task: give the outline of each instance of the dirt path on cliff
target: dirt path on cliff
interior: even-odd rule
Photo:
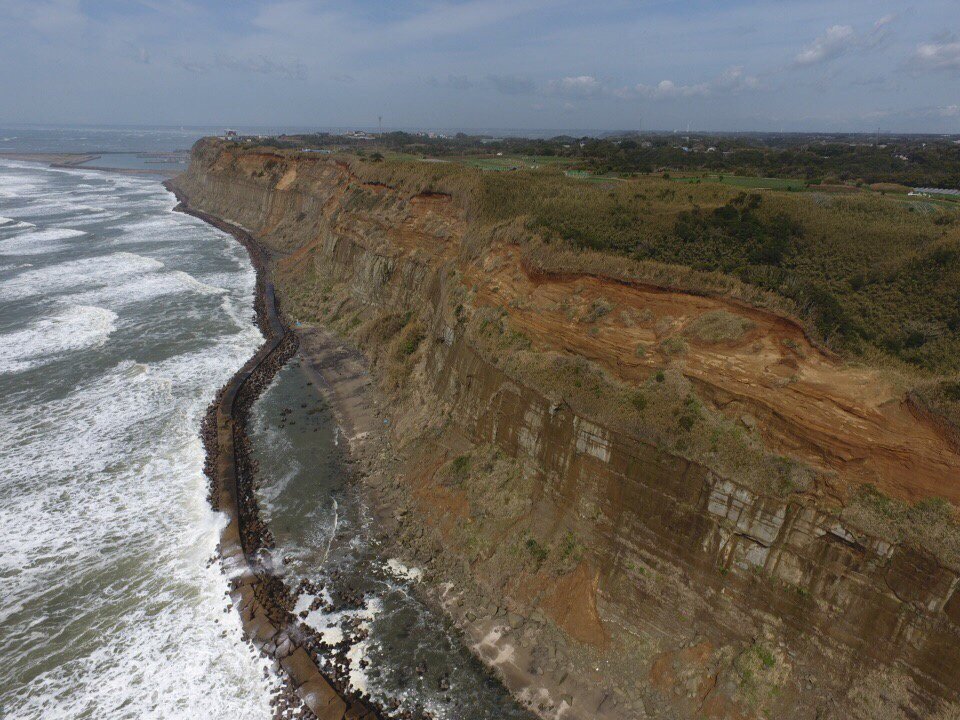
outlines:
[[[538,349],[574,353],[595,362],[623,380],[638,383],[667,363],[675,363],[706,400],[726,414],[758,429],[774,450],[803,460],[834,475],[838,489],[871,482],[890,496],[910,501],[940,496],[960,506],[960,457],[939,429],[912,414],[904,394],[877,370],[846,365],[814,347],[799,326],[786,319],[724,299],[694,295],[589,276],[551,277],[533,273],[523,267],[518,248],[502,248],[468,270],[466,282],[477,286],[477,303],[505,309]]]

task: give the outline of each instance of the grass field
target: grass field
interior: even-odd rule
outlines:
[[[572,161],[571,159],[552,156],[489,156],[487,157],[469,157],[457,161],[466,166],[487,170],[499,171],[519,169],[535,169],[541,167],[569,165]]]
[[[719,183],[730,186],[748,189],[768,189],[786,191],[802,191],[806,189],[806,183],[800,180],[776,178],[752,177],[729,175],[709,175],[707,176],[682,176],[673,178],[676,182],[693,183]]]

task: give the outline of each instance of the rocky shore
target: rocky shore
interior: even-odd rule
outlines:
[[[225,530],[220,552],[229,576],[247,564],[248,569],[235,578],[232,599],[238,605],[249,639],[277,664],[288,680],[276,702],[277,718],[317,716],[321,718],[361,717],[404,718],[412,716],[394,707],[374,709],[370,698],[359,698],[348,689],[346,651],[359,638],[351,628],[337,647],[326,646],[292,611],[300,593],[318,594],[323,588],[305,584],[290,589],[271,572],[269,551],[273,537],[260,516],[253,487],[255,471],[245,427],[249,408],[288,359],[298,352],[303,359],[302,369],[328,401],[348,445],[347,465],[364,487],[380,526],[376,539],[383,551],[422,567],[427,591],[424,598],[452,619],[467,646],[522,705],[541,717],[548,718],[616,717],[625,711],[639,718],[651,716],[641,700],[616,697],[605,684],[601,673],[581,678],[557,629],[540,611],[528,617],[524,608],[510,598],[487,599],[463,565],[442,550],[443,539],[417,519],[415,507],[399,476],[411,469],[390,442],[390,410],[382,404],[362,353],[347,348],[340,337],[318,326],[289,329],[283,320],[269,275],[270,254],[244,228],[190,207],[180,190],[169,182],[165,185],[181,200],[179,208],[234,236],[248,251],[257,274],[255,301],[256,322],[269,341],[219,394],[208,413],[203,432],[207,453],[207,473],[211,480],[210,504],[231,516],[231,525]],[[363,600],[348,588],[327,588],[336,605],[323,609],[327,611],[358,607]],[[228,436],[233,438],[236,470],[218,468]],[[331,701],[307,679],[315,673],[344,704]],[[239,514],[240,540],[245,556],[230,534],[234,507]],[[220,479],[235,476],[239,500],[229,495],[230,485]],[[283,661],[282,654],[302,650],[295,661]],[[285,338],[294,345],[282,350],[276,338]],[[224,436],[223,422],[231,423],[234,431]],[[345,714],[365,707],[368,715]]]
[[[189,207],[185,197],[169,183],[164,186],[178,197],[177,210],[197,217],[230,234],[246,247],[256,271],[255,320],[267,341],[219,392],[204,418],[201,432],[206,451],[205,471],[210,481],[209,498],[212,506],[229,517],[219,545],[220,560],[230,580],[230,602],[240,613],[246,638],[273,662],[283,686],[272,702],[275,718],[319,718],[323,720],[406,717],[405,713],[391,715],[350,690],[347,678],[348,663],[346,654],[352,643],[361,638],[348,634],[335,646],[329,646],[292,612],[298,596],[305,591],[315,595],[323,589],[306,580],[291,589],[273,571],[271,552],[273,537],[260,514],[255,489],[256,466],[246,428],[251,407],[279,371],[297,351],[300,338],[285,325],[267,274],[269,256],[244,229]],[[331,587],[329,612],[362,604],[363,597],[350,587]]]
[[[629,284],[599,257],[553,255],[524,229],[480,222],[470,211],[483,196],[472,174],[424,178],[421,167],[235,146],[209,138],[194,146],[189,170],[175,180],[196,206],[244,226],[272,253],[271,272],[290,318],[303,327],[321,328],[359,349],[376,386],[360,394],[383,396],[381,423],[390,436],[384,455],[362,479],[365,498],[376,504],[376,532],[389,546],[378,551],[417,568],[424,589],[434,589],[473,649],[521,701],[545,718],[756,717],[847,718],[865,697],[896,711],[876,717],[952,717],[957,707],[959,601],[953,524],[932,513],[893,528],[870,497],[843,509],[794,465],[784,465],[751,433],[714,434],[735,421],[813,450],[852,447],[865,437],[864,459],[894,459],[889,468],[957,462],[946,442],[896,403],[884,400],[885,415],[861,412],[850,388],[874,386],[870,373],[837,365],[779,319],[668,285],[654,288]],[[688,343],[687,329],[720,313],[748,319],[752,329],[730,345]],[[856,477],[859,453],[849,453],[839,463]],[[806,381],[784,386],[781,372],[806,372]],[[901,488],[916,487],[922,472],[900,476]],[[308,349],[310,330],[301,333],[301,357],[316,361]],[[667,345],[675,337],[686,350],[679,359]],[[870,422],[837,422],[849,412]],[[570,261],[574,274],[549,275]],[[894,456],[870,448],[903,447]],[[699,413],[688,430],[686,407]],[[341,361],[330,361],[332,385]],[[896,398],[895,387],[876,397]]]

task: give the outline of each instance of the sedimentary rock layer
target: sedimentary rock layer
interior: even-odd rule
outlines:
[[[428,568],[450,611],[509,686],[544,716],[583,717],[854,717],[953,717],[960,694],[960,582],[949,553],[859,527],[840,512],[845,490],[871,481],[895,498],[960,497],[959,460],[950,442],[932,423],[911,414],[905,400],[873,370],[849,368],[819,352],[790,321],[732,303],[590,276],[546,277],[526,265],[516,247],[470,217],[457,197],[364,181],[346,161],[203,141],[195,148],[190,171],[175,181],[197,207],[241,225],[275,252],[278,289],[298,322],[330,325],[360,344],[391,403],[393,435],[403,469],[394,483],[378,489],[397,541]],[[671,376],[689,384],[716,412],[745,417],[770,447],[814,468],[822,481],[777,493],[721,464],[698,460],[643,428],[596,415],[577,393],[529,369],[534,357],[578,358],[619,386],[639,385],[669,363],[669,338],[688,338],[683,362],[670,365]],[[744,318],[744,335],[722,343],[702,342],[686,331],[699,319],[718,310]],[[491,345],[483,327],[523,336],[522,343]],[[617,308],[587,322],[571,320],[602,302]]]

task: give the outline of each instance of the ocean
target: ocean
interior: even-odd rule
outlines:
[[[207,506],[202,447],[196,430],[214,393],[262,342],[252,318],[254,275],[244,250],[230,237],[193,218],[172,211],[175,201],[156,179],[77,170],[54,170],[37,164],[0,160],[0,582],[0,716],[7,718],[266,718],[270,688],[257,655],[242,641],[237,614],[224,612],[227,583],[213,557],[222,520]]]
[[[202,416],[217,391],[263,341],[253,321],[254,274],[245,250],[228,235],[173,209],[176,200],[160,184],[163,177],[47,167],[42,164],[0,159],[0,583],[0,718],[210,718],[270,718],[278,680],[261,657],[242,639],[239,618],[226,599],[228,582],[214,556],[224,518],[209,508],[199,429]],[[349,623],[362,623],[367,637],[349,650],[351,682],[381,703],[453,720],[492,720],[529,717],[471,655],[452,626],[422,597],[418,570],[379,554],[364,498],[346,479],[339,434],[331,412],[293,360],[254,406],[250,432],[257,463],[260,501],[277,541],[276,559],[289,584],[347,582],[364,594],[361,608],[325,613],[302,596],[296,612],[334,644]],[[0,129],[0,139],[22,151],[78,151],[164,152],[187,149],[196,136],[181,130]]]

